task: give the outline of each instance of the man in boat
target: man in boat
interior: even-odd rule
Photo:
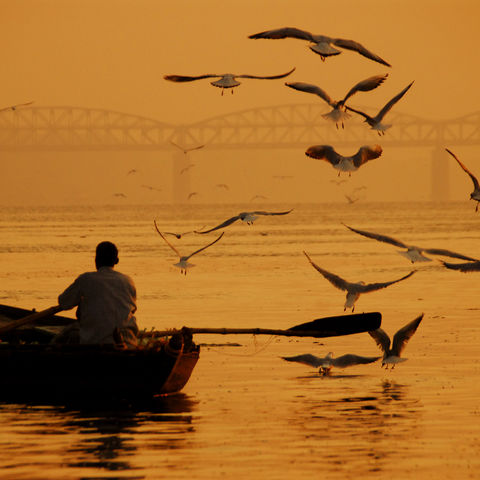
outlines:
[[[65,311],[77,306],[76,314],[78,321],[57,336],[54,343],[107,344],[121,344],[131,347],[136,346],[138,329],[134,314],[136,310],[136,289],[133,281],[129,276],[114,270],[114,266],[119,262],[117,248],[112,242],[105,241],[97,244],[95,260],[96,271],[83,273],[58,297],[58,303]]]

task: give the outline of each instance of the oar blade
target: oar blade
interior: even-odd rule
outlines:
[[[370,312],[366,313],[351,314],[321,318],[292,327],[287,330],[296,331],[318,331],[318,337],[340,336],[366,332],[378,329],[381,325],[382,316],[380,312]]]

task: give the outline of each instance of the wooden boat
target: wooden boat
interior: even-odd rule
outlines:
[[[375,312],[321,318],[283,330],[252,328],[183,328],[179,330],[143,333],[138,336],[141,342],[138,348],[129,349],[114,345],[71,345],[50,343],[53,337],[63,328],[76,320],[55,314],[61,307],[55,306],[34,314],[28,310],[0,304],[0,363],[2,367],[0,386],[0,401],[7,398],[36,398],[46,393],[57,398],[142,398],[177,393],[186,385],[199,358],[199,347],[193,343],[192,333],[303,336],[319,338],[360,333],[380,328],[382,314]]]
[[[135,398],[146,396],[172,394],[178,392],[186,385],[199,358],[199,348],[193,343],[191,333],[185,328],[166,339],[155,339],[135,349],[128,349],[110,345],[61,345],[49,343],[55,334],[63,327],[71,323],[72,319],[58,315],[54,315],[38,321],[35,326],[27,325],[15,329],[0,336],[0,362],[2,369],[0,388],[0,400],[13,397],[30,399],[35,398],[44,393],[58,397],[87,397],[91,396]],[[32,311],[0,304],[0,325],[22,318],[32,313]]]

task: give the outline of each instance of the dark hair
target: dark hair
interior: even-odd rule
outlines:
[[[96,248],[96,254],[95,261],[97,268],[104,266],[112,267],[118,263],[118,250],[116,246],[112,243],[108,241],[105,241],[98,244]]]

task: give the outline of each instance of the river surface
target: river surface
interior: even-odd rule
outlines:
[[[82,272],[92,270],[95,245],[104,240],[116,242],[120,252],[119,270],[133,277],[138,291],[138,321],[140,328],[221,327],[254,327],[283,329],[324,316],[342,315],[345,293],[333,287],[308,262],[302,252],[306,250],[316,264],[350,281],[386,282],[417,270],[411,278],[382,290],[360,296],[355,312],[381,311],[383,328],[390,336],[422,312],[425,317],[402,355],[409,360],[388,371],[379,362],[335,370],[323,378],[314,367],[284,361],[280,357],[308,353],[317,355],[353,353],[366,356],[381,355],[368,333],[321,339],[241,335],[196,335],[196,342],[202,344],[200,360],[181,395],[129,404],[56,405],[0,403],[0,476],[1,480],[74,479],[266,479],[318,478],[335,479],[480,479],[480,318],[479,273],[467,274],[447,269],[437,260],[413,265],[397,252],[398,248],[357,235],[342,225],[383,233],[416,245],[448,249],[480,259],[480,218],[471,202],[441,204],[419,203],[360,203],[350,204],[268,205],[268,211],[294,210],[286,216],[261,216],[251,227],[239,221],[226,228],[224,237],[215,245],[190,259],[195,265],[184,277],[173,265],[178,258],[154,230],[153,219],[165,231],[182,232],[214,225],[252,206],[238,205],[140,206],[4,208],[0,211],[0,303],[40,310],[55,304],[58,294]],[[204,235],[185,235],[180,240],[168,238],[184,255],[212,242],[219,232]]]

